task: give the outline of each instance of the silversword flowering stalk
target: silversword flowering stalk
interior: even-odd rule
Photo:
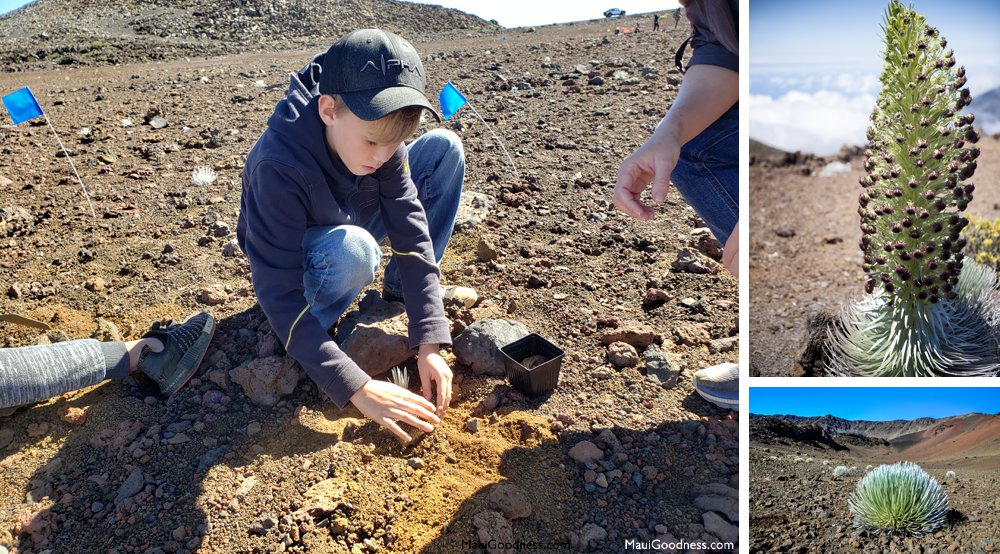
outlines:
[[[963,213],[973,197],[974,185],[967,181],[976,170],[978,132],[973,128],[974,116],[961,111],[971,103],[964,67],[958,67],[945,38],[911,7],[904,7],[899,0],[891,0],[884,18],[885,48],[880,93],[871,117],[859,205],[862,236],[859,245],[863,253],[867,296],[847,308],[840,325],[831,330],[831,353],[828,369],[832,374],[876,376],[994,375],[1000,370],[998,330],[1000,303],[995,292],[996,272],[962,257],[966,241],[960,234],[969,223]]]

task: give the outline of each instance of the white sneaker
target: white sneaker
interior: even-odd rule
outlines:
[[[476,291],[469,287],[450,285],[441,285],[441,292],[442,300],[444,304],[460,304],[467,308],[471,308],[478,300],[478,295]]]
[[[693,377],[693,383],[698,394],[708,401],[718,406],[732,410],[739,411],[739,376],[738,365],[731,363],[723,363],[697,371]]]

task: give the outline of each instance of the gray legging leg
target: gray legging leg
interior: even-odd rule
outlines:
[[[96,384],[106,379],[126,377],[129,367],[128,352],[124,342],[102,342],[92,339],[84,339],[51,344],[0,350],[0,409],[42,401],[54,396]]]

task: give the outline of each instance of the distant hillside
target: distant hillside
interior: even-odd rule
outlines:
[[[996,133],[1000,132],[1000,86],[988,91],[973,98],[973,103],[969,110],[976,115],[976,124],[982,125],[988,133]]]
[[[832,435],[841,434],[850,434],[887,440],[891,441],[897,437],[925,430],[939,423],[953,418],[936,419],[932,418],[920,418],[912,420],[875,421],[847,420],[829,415],[818,417],[804,417],[789,415],[782,415],[777,417],[799,426],[808,425],[813,425],[821,428]]]
[[[39,0],[0,18],[0,54],[6,71],[49,68],[58,65],[98,65],[273,50],[322,49],[344,33],[357,28],[380,27],[400,34],[411,40],[497,30],[496,25],[454,9],[390,0]]]
[[[876,422],[847,420],[828,415],[819,417],[805,417],[785,415],[770,416],[751,414],[750,419],[751,438],[756,442],[767,444],[797,445],[836,450],[858,446],[863,448],[882,447],[898,454],[921,460],[946,459],[961,455],[967,456],[976,455],[994,456],[1000,453],[1000,415],[971,413],[964,415],[938,419],[928,418]]]

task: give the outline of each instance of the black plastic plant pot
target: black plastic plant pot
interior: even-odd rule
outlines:
[[[503,355],[507,377],[512,386],[526,396],[535,397],[555,389],[557,385],[563,357],[564,351],[537,333],[532,333],[499,349]],[[523,365],[525,361],[533,358],[540,363],[529,363],[530,367]]]

